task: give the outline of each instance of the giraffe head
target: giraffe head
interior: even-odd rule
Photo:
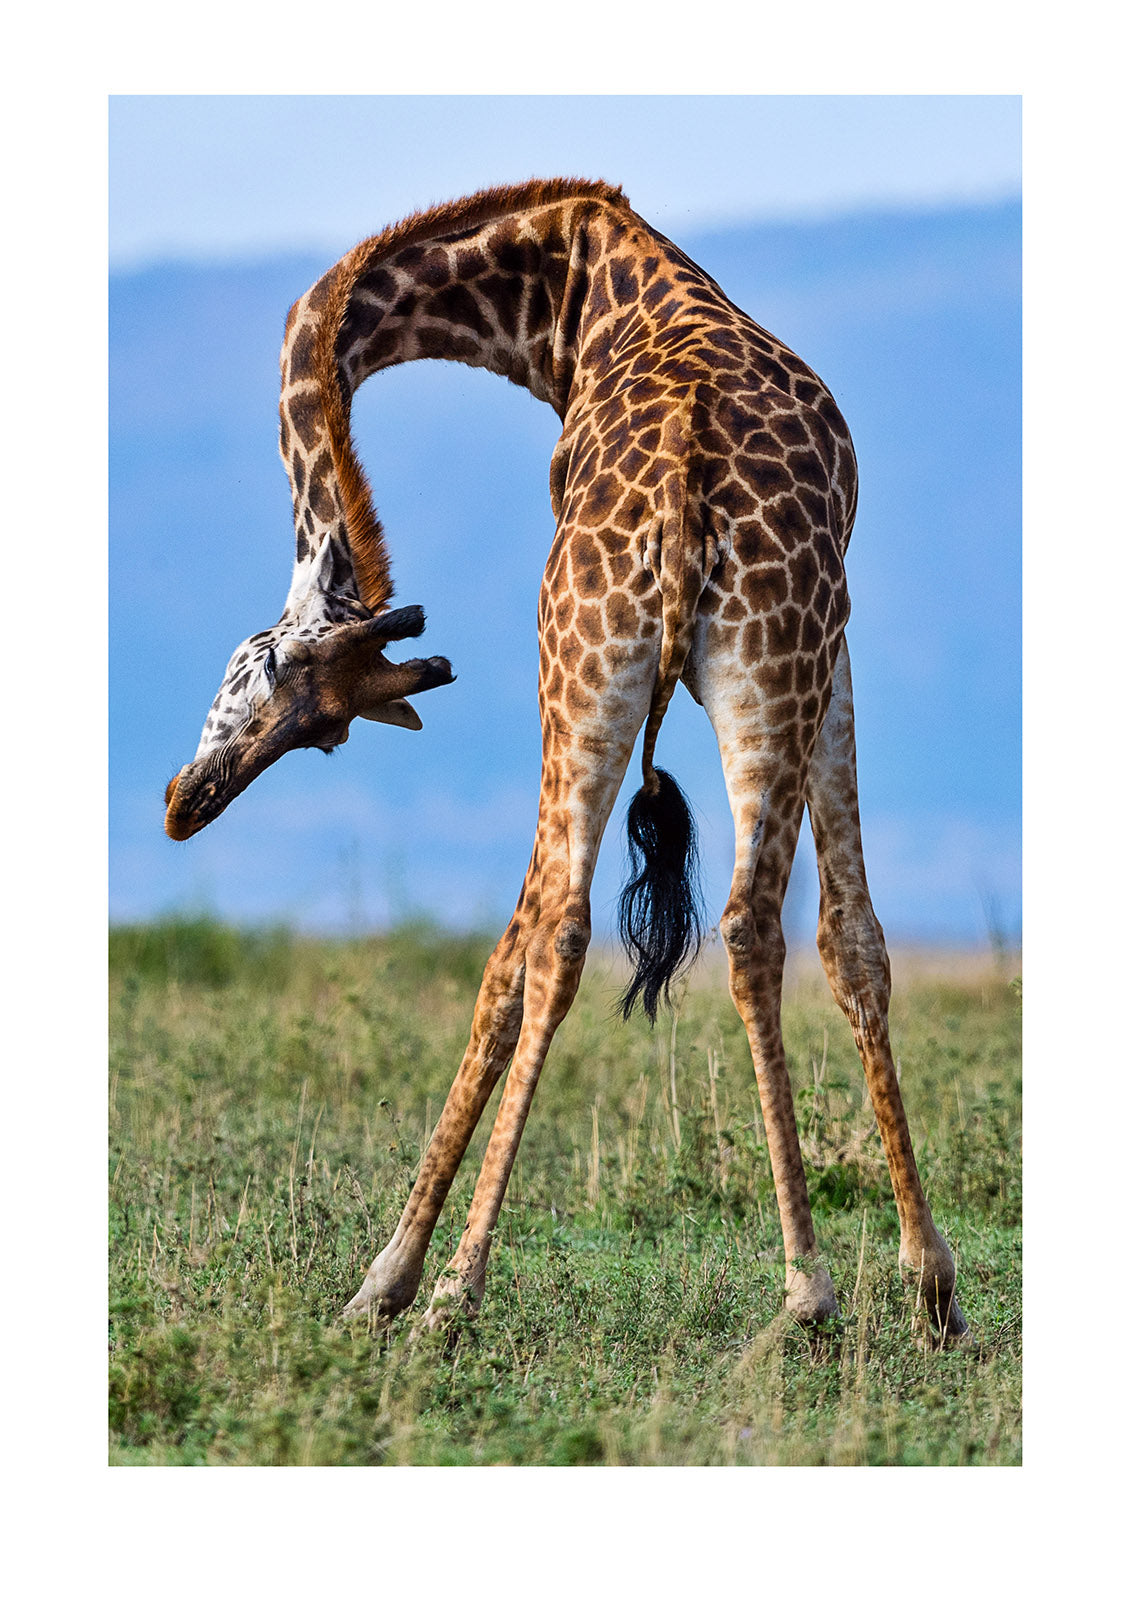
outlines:
[[[241,643],[231,658],[193,759],[171,780],[166,790],[165,832],[175,840],[186,840],[214,820],[258,775],[292,748],[319,748],[328,752],[348,739],[350,723],[356,716],[419,730],[420,718],[404,697],[454,681],[449,662],[444,657],[388,662],[383,649],[391,641],[420,635],[426,622],[421,607],[413,606],[352,620],[363,608],[356,602],[337,596],[336,606],[322,605],[315,621],[304,608],[296,616],[289,608],[279,623]]]

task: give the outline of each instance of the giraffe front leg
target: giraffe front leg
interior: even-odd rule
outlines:
[[[360,1288],[343,1310],[344,1317],[367,1316],[384,1323],[409,1307],[416,1296],[429,1243],[444,1202],[480,1116],[513,1051],[521,1023],[524,956],[532,900],[536,899],[534,862],[512,921],[489,961],[480,987],[469,1045],[427,1149],[409,1200],[391,1240],[372,1263]]]
[[[873,909],[865,874],[859,823],[851,678],[847,646],[842,642],[835,669],[832,699],[816,745],[808,775],[807,798],[816,846],[821,890],[818,947],[833,994],[852,1026],[891,1177],[900,1224],[899,1266],[938,1341],[955,1342],[968,1334],[967,1322],[955,1298],[956,1274],[953,1255],[934,1223],[918,1173],[889,1040],[890,968],[881,927]]]

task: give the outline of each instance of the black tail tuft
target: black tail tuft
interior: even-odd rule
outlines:
[[[622,892],[619,909],[619,932],[635,971],[619,1002],[622,1016],[627,1020],[639,997],[649,1021],[654,1024],[660,1000],[667,1000],[669,987],[677,972],[699,952],[703,925],[698,878],[698,856],[695,825],[686,799],[676,781],[667,773],[656,768],[659,789],[653,796],[642,787],[632,800],[627,817],[630,880]]]

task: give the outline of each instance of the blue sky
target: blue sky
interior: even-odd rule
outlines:
[[[157,259],[216,258],[302,249],[327,250],[334,256],[382,223],[428,204],[493,184],[558,173],[606,178],[623,186],[638,211],[666,231],[696,231],[744,221],[834,214],[863,207],[929,206],[1019,195],[1021,98],[979,95],[653,96],[113,96],[110,103],[110,249],[114,266],[133,266]]]
[[[462,682],[424,707],[425,733],[359,736],[331,763],[288,757],[190,846],[173,846],[160,835],[160,789],[191,750],[228,653],[239,637],[274,620],[287,587],[292,549],[285,486],[274,448],[275,357],[285,304],[353,241],[414,208],[481,185],[561,170],[606,176],[833,383],[862,452],[862,517],[850,557],[866,853],[882,919],[898,937],[982,939],[991,914],[1019,927],[1019,359],[1017,217],[1020,117],[1017,99],[966,97],[365,98],[118,98],[111,102],[111,256],[116,269],[111,328],[111,914],[131,917],[196,903],[242,919],[284,916],[314,927],[420,910],[492,926],[507,914],[524,871],[537,790],[537,737],[529,623],[549,535],[544,473],[555,432],[551,412],[485,374],[430,364],[382,375],[360,393],[354,419],[391,545],[400,596],[430,611],[429,649],[451,653]],[[710,901],[725,897],[730,829],[708,729],[682,695],[668,716],[664,755],[701,809]],[[474,591],[513,647],[492,696],[491,664],[460,600]],[[611,824],[593,896],[598,929],[620,880],[620,813]],[[519,564],[469,567],[465,546],[497,522]],[[814,873],[803,841],[798,876],[802,923],[813,920]]]

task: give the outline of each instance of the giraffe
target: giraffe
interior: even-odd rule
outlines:
[[[548,469],[555,528],[538,607],[542,774],[535,842],[515,912],[485,968],[468,1045],[397,1227],[343,1312],[384,1323],[414,1303],[432,1233],[468,1143],[497,1084],[510,1065],[461,1240],[435,1286],[424,1324],[450,1328],[457,1312],[477,1310],[502,1199],[550,1042],[575,997],[590,937],[589,891],[599,845],[642,726],[641,785],[627,814],[633,876],[621,900],[621,927],[635,966],[621,1005],[626,1017],[638,1001],[651,1021],[700,941],[692,820],[680,788],[654,761],[659,726],[680,678],[707,713],[717,738],[735,832],[735,870],[718,929],[728,957],[730,994],[747,1029],[785,1245],[784,1308],[803,1325],[836,1317],[837,1297],[814,1232],[781,1033],[782,904],[804,808],[810,812],[820,880],[818,947],[832,989],[854,1032],[893,1184],[900,1225],[899,1262],[938,1341],[964,1336],[952,1255],[933,1221],[917,1170],[888,1037],[889,961],[866,881],[859,825],[844,559],[857,507],[857,473],[850,433],[827,387],[793,352],[740,311],[709,276],[632,210],[622,191],[603,182],[557,178],[498,188],[419,212],[352,249],[289,310],[281,358],[280,448],[295,504],[296,562],[282,618],[235,650],[194,756],[166,789],[166,832],[186,840],[288,748],[342,744],[354,716],[419,728],[409,696],[453,681],[445,657],[390,663],[384,646],[422,631],[420,607],[394,608],[385,538],[350,433],[351,395],[376,370],[431,357],[492,369],[553,406],[563,426]]]

